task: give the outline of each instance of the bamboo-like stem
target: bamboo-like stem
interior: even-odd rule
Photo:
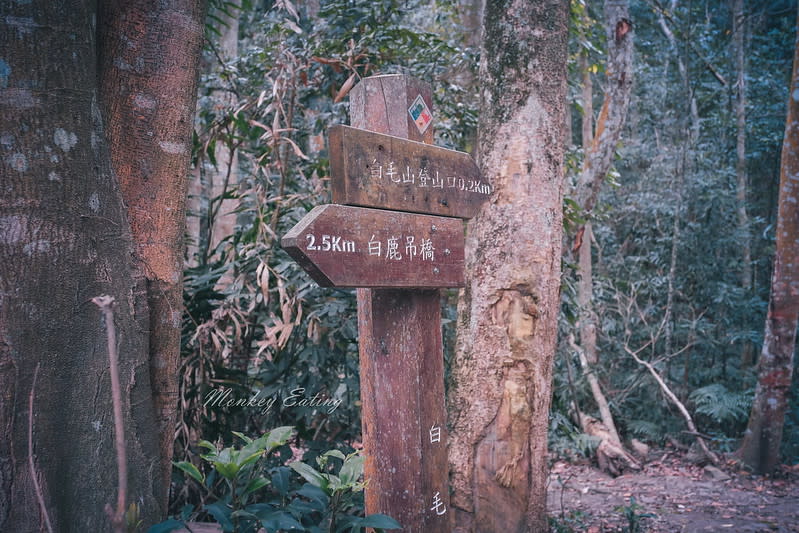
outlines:
[[[103,295],[92,299],[93,303],[99,307],[104,316],[106,326],[109,358],[109,367],[111,379],[114,420],[114,427],[118,475],[118,489],[116,509],[112,510],[110,505],[106,505],[106,512],[110,515],[115,533],[124,533],[125,529],[124,518],[127,496],[127,466],[126,449],[124,437],[124,422],[122,408],[122,397],[119,373],[119,361],[113,311],[114,297]]]
[[[35,466],[33,450],[33,409],[35,398],[35,389],[40,365],[38,362],[34,372],[29,399],[28,439],[28,457],[31,476],[37,499],[43,518],[45,527],[49,533],[53,533],[53,529],[44,500],[43,493],[39,484]]]

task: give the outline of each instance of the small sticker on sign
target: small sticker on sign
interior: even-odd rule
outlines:
[[[419,95],[412,103],[408,110],[418,129],[423,134],[432,122],[432,114],[426,104],[421,95]]]

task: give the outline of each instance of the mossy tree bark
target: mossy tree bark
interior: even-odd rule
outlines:
[[[95,6],[91,2],[64,4],[42,0],[26,3],[4,3],[0,11],[0,57],[8,69],[0,85],[1,134],[0,174],[4,193],[0,196],[0,366],[0,424],[7,438],[0,439],[0,531],[39,531],[43,523],[27,458],[32,452],[44,502],[55,531],[110,531],[103,506],[116,500],[116,473],[106,335],[99,312],[90,299],[104,293],[116,298],[116,325],[118,330],[121,378],[125,392],[128,461],[130,465],[129,494],[152,522],[162,511],[156,488],[163,481],[158,466],[157,427],[152,404],[147,352],[149,321],[144,283],[133,257],[133,245],[121,192],[112,173],[97,85]],[[35,366],[40,366],[33,413],[27,411]],[[33,414],[33,450],[27,448],[28,415]]]
[[[458,335],[449,400],[451,428],[450,451],[455,531],[546,531],[546,435],[551,392],[552,363],[557,336],[562,230],[562,164],[565,121],[568,2],[561,0],[508,0],[487,2],[484,14],[484,38],[480,70],[481,102],[479,141],[479,164],[495,189],[491,199],[469,226],[467,241],[467,284],[459,304]]]

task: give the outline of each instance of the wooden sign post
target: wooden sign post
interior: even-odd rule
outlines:
[[[387,513],[403,525],[402,531],[416,533],[451,532],[440,293],[438,288],[464,286],[464,236],[462,219],[474,216],[491,191],[468,154],[433,147],[431,86],[404,75],[365,77],[350,93],[352,127],[336,126],[330,129],[331,178],[334,204],[316,207],[282,238],[281,245],[322,286],[357,287],[363,440],[365,445],[366,513]]]
[[[473,158],[468,154],[388,135],[380,135],[369,131],[338,125],[328,129],[331,160],[331,174],[336,177],[332,182],[334,202],[351,205],[358,205],[471,219],[491,192],[491,186],[482,180]]]
[[[458,219],[329,204],[316,207],[282,238],[281,245],[322,287],[458,287],[464,284],[464,252],[465,242],[462,223]]]

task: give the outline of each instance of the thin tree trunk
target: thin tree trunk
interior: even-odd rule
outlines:
[[[98,19],[100,58],[100,102],[108,123],[106,135],[111,151],[112,165],[121,186],[136,247],[136,255],[147,278],[147,298],[150,310],[150,373],[159,423],[161,470],[163,481],[161,499],[166,503],[170,478],[178,391],[177,379],[180,354],[180,333],[182,314],[182,277],[188,168],[191,154],[192,119],[195,107],[198,62],[203,33],[203,9],[201,0],[180,0],[164,3],[153,0],[131,0],[105,3]]]
[[[464,45],[477,48],[481,43],[481,23],[483,19],[484,2],[480,0],[458,0],[457,5],[459,19],[463,29],[465,40]]]
[[[190,175],[188,203],[187,233],[189,240],[186,256],[188,265],[204,263],[224,238],[229,236],[235,231],[237,201],[233,199],[221,199],[225,194],[238,188],[238,153],[230,131],[234,126],[226,124],[226,131],[215,132],[216,140],[214,148],[215,166],[202,157]],[[203,71],[210,73],[223,73],[226,67],[220,62],[229,63],[238,57],[239,20],[241,12],[241,0],[227,2],[226,12],[219,11],[215,13],[223,22],[217,28],[221,34],[218,41],[216,61],[204,62]],[[236,102],[236,96],[231,89],[214,90],[211,94],[217,122],[225,123],[225,116]]]
[[[582,132],[585,155],[584,164],[577,186],[576,194],[579,204],[589,214],[597,200],[601,185],[610,169],[614,152],[623,128],[630,100],[632,85],[632,68],[633,34],[626,1],[605,1],[605,19],[609,53],[607,66],[608,86],[598,121],[596,136],[593,131],[592,83],[585,55],[581,55],[583,78],[582,98],[584,109]],[[579,268],[578,301],[580,309],[580,346],[578,350],[582,370],[588,382],[602,421],[602,438],[606,438],[612,443],[614,451],[623,449],[607,399],[602,390],[596,371],[598,363],[596,320],[592,303],[593,293],[592,259],[591,252],[592,227],[589,221],[578,235],[578,258]],[[595,432],[598,425],[590,418],[578,413],[578,418],[584,433]],[[615,470],[614,461],[609,458],[600,457],[600,463]],[[597,449],[597,454],[602,454],[609,448],[605,446]]]
[[[746,140],[746,62],[745,58],[746,26],[743,0],[734,0],[733,7],[733,35],[735,59],[737,74],[737,97],[735,101],[736,129],[736,175],[737,179],[736,190],[737,211],[739,230],[741,237],[741,287],[748,292],[752,286],[752,272],[751,239],[749,219],[747,211],[747,195]],[[745,340],[742,347],[741,356],[741,367],[750,367],[753,362],[755,347],[751,341]]]
[[[791,387],[797,326],[799,319],[799,224],[799,35],[796,41],[785,134],[782,150],[776,236],[776,245],[769,306],[765,326],[764,341],[758,367],[758,381],[748,425],[739,453],[743,461],[757,472],[764,473],[772,472],[779,464],[784,418],[788,403],[788,395]]]
[[[626,117],[632,90],[633,74],[632,64],[633,58],[633,27],[629,17],[628,0],[606,0],[604,6],[606,33],[608,45],[607,78],[608,86],[603,104],[598,118],[591,148],[586,154],[583,169],[580,177],[576,196],[578,204],[588,213],[592,211],[596,203],[601,186],[610,168]]]
[[[688,155],[698,139],[700,128],[698,109],[696,99],[691,89],[689,73],[682,55],[677,46],[676,39],[669,27],[662,13],[659,16],[659,23],[664,34],[669,42],[670,47],[677,57],[678,70],[682,79],[684,91],[689,104],[689,111],[690,126],[686,126],[678,135],[682,140],[680,144],[680,155],[675,166],[674,186],[675,198],[675,208],[672,229],[672,238],[668,278],[666,303],[663,321],[664,327],[664,353],[668,356],[673,352],[673,326],[672,321],[674,305],[675,286],[681,230],[681,214],[685,184],[685,178],[690,162]],[[666,379],[670,379],[670,358],[666,364]],[[677,8],[677,0],[672,0],[670,9],[673,13]],[[686,360],[691,355],[686,352]]]
[[[620,446],[620,439],[607,401],[595,372],[595,367],[598,363],[596,323],[592,302],[593,297],[592,240],[592,224],[587,222],[584,228],[578,252],[578,302],[580,310],[579,328],[580,334],[579,358],[582,370],[589,384],[595,402],[600,412],[600,418],[612,440]],[[580,56],[583,83],[582,90],[583,109],[582,136],[584,150],[587,155],[593,150],[593,85],[587,60],[587,55],[584,51]],[[588,431],[587,419],[578,412],[578,418],[584,432]],[[586,171],[581,178],[589,179]]]
[[[735,101],[736,129],[736,173],[737,179],[736,190],[737,210],[739,229],[742,236],[741,241],[742,262],[741,275],[741,286],[747,290],[751,288],[752,274],[752,262],[749,229],[749,219],[746,208],[747,196],[746,147],[746,66],[744,49],[745,45],[746,30],[743,0],[734,0],[733,13],[733,35],[737,76],[737,97]]]
[[[551,390],[552,362],[556,343],[562,230],[562,158],[565,121],[568,2],[560,0],[512,1],[486,4],[484,20],[484,41],[480,73],[482,93],[479,141],[480,166],[494,188],[492,199],[470,224],[467,242],[467,282],[459,306],[458,336],[449,401],[451,412],[450,454],[455,531],[520,532],[547,530],[546,504],[547,430]]]
[[[663,321],[664,325],[664,352],[667,356],[672,353],[673,345],[673,331],[672,320],[674,301],[678,254],[681,235],[681,214],[683,202],[686,167],[686,153],[688,149],[683,142],[680,157],[676,164],[674,182],[674,213],[672,227],[671,247],[667,286],[666,304]],[[670,367],[667,365],[666,377],[670,378]]]
[[[113,173],[99,101],[95,2],[70,2],[69,7],[47,0],[0,3],[0,56],[7,71],[0,85],[0,229],[0,431],[0,531],[19,532],[43,531],[43,519],[37,499],[43,501],[55,532],[110,532],[111,527],[103,506],[114,502],[117,487],[112,408],[105,329],[91,298],[106,293],[117,299],[116,314],[126,450],[130,470],[127,503],[138,503],[145,525],[155,522],[165,510],[158,489],[164,482],[159,466],[158,427],[152,402],[148,364],[149,317],[143,276],[132,257],[134,247],[121,191]],[[33,397],[33,375],[40,364],[32,409],[26,400]],[[33,464],[39,487],[37,491],[29,466]],[[32,445],[28,445],[29,426]]]

